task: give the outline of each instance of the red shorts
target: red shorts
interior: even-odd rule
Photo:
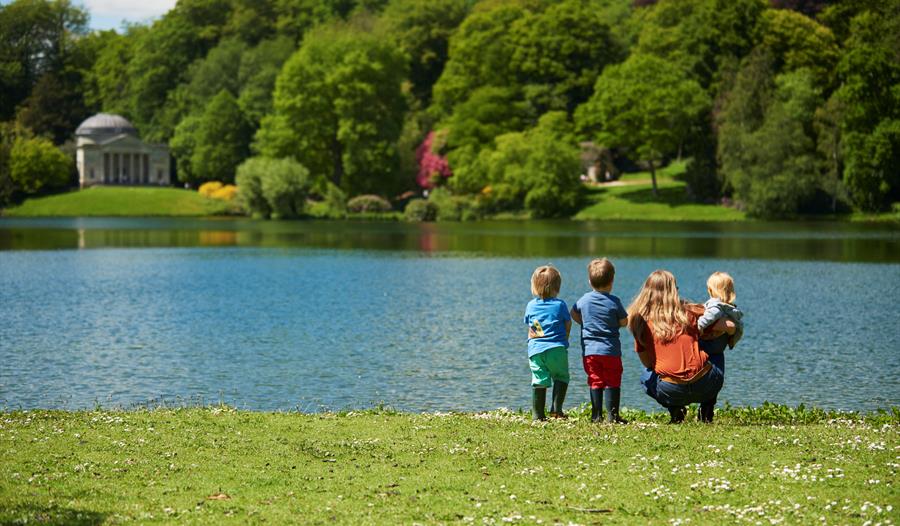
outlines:
[[[623,369],[621,356],[588,355],[583,357],[583,361],[584,369],[587,374],[587,381],[590,389],[617,388],[621,387],[621,380]]]

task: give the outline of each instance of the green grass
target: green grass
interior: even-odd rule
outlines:
[[[663,416],[625,411],[631,425],[591,425],[583,408],[568,420],[533,424],[525,415],[502,410],[483,414],[399,414],[388,411],[312,414],[244,412],[225,407],[83,412],[39,411],[0,413],[0,524],[118,524],[123,523],[268,524],[448,524],[685,524],[853,524],[898,522],[897,480],[900,419],[898,411],[865,416],[766,405],[760,408],[722,410],[715,424],[665,425]]]
[[[737,221],[746,219],[745,213],[735,209],[713,204],[699,204],[690,200],[685,191],[685,183],[674,178],[684,173],[686,161],[672,163],[657,171],[658,195],[653,197],[650,172],[643,172],[623,175],[620,181],[631,184],[620,186],[587,187],[588,205],[573,217],[578,220],[610,220],[699,221]]]
[[[231,205],[221,201],[205,197],[194,191],[171,188],[133,187],[94,187],[88,189],[44,197],[28,199],[18,207],[4,210],[3,215],[18,217],[59,216],[196,216],[219,215],[228,213]]]

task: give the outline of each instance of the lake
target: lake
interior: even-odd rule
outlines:
[[[896,226],[840,223],[798,223],[502,222],[415,224],[380,222],[260,222],[241,219],[0,219],[0,408],[81,408],[224,402],[253,410],[303,410],[366,408],[381,403],[407,411],[471,411],[530,405],[530,389],[522,315],[529,295],[529,277],[536,266],[552,262],[564,276],[560,297],[570,305],[587,290],[586,266],[591,257],[609,256],[618,268],[614,292],[627,305],[651,270],[665,268],[676,274],[683,297],[705,301],[705,278],[720,269],[735,277],[739,306],[745,311],[746,333],[738,348],[728,352],[726,382],[718,400],[750,406],[766,401],[866,411],[900,404],[900,321],[896,304],[900,287],[900,231]],[[629,332],[623,331],[623,406],[658,410],[637,385],[639,366]],[[573,329],[569,356],[573,379],[567,406],[588,402],[577,331]]]

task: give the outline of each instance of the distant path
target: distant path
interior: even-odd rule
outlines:
[[[641,179],[639,180],[625,180],[627,181],[620,180],[605,182],[596,182],[598,183],[588,182],[587,184],[591,186],[598,187],[615,187],[624,186],[643,185],[652,184],[652,179]]]

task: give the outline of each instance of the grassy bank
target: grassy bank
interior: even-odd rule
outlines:
[[[148,187],[94,187],[88,189],[43,197],[28,199],[17,207],[4,210],[3,215],[18,217],[57,216],[196,216],[221,215],[228,212],[229,205],[221,201],[205,197],[194,191],[164,187],[160,188]]]
[[[686,194],[684,182],[675,179],[685,172],[686,161],[679,161],[671,164],[657,171],[658,195],[654,196],[652,192],[651,176],[649,172],[626,174],[617,183],[588,187],[587,205],[574,216],[576,220],[610,220],[697,221],[737,221],[746,219],[746,214],[736,209],[713,204],[702,204],[691,201]]]
[[[481,414],[402,414],[380,411],[314,415],[246,412],[220,408],[73,412],[41,411],[0,413],[0,523],[86,524],[151,523],[301,523],[624,524],[645,523],[830,524],[890,523],[899,521],[896,484],[900,423],[899,413],[865,416],[767,406],[755,409],[733,409],[720,413],[716,424],[665,425],[663,416],[627,412],[633,423],[624,426],[590,425],[583,412],[568,420],[534,424],[522,414],[500,411]]]

